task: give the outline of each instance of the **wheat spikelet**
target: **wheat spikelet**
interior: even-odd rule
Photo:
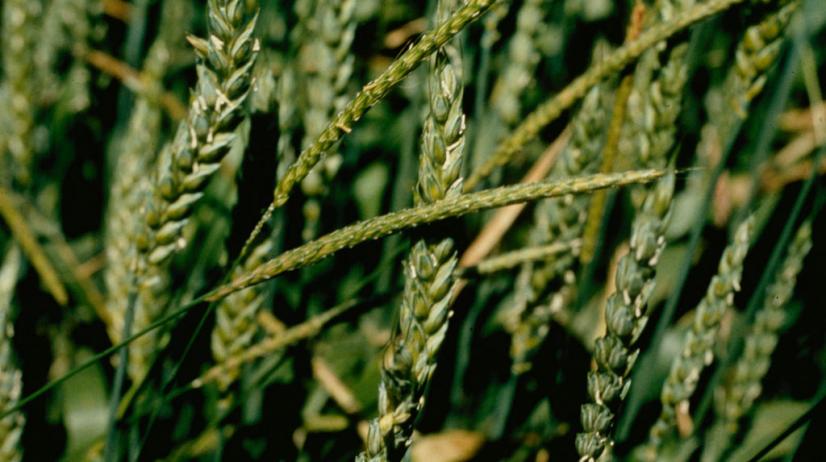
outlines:
[[[663,441],[671,432],[676,424],[677,411],[687,413],[689,400],[696,389],[703,369],[713,361],[713,348],[724,313],[733,308],[734,296],[740,289],[740,283],[744,260],[749,250],[754,226],[754,217],[749,217],[736,231],[732,241],[724,251],[718,266],[718,271],[709,284],[706,294],[695,310],[694,318],[689,331],[685,337],[681,354],[675,358],[661,393],[662,412],[649,432],[649,441],[644,453],[648,460],[656,460],[658,451]]]
[[[28,0],[11,0],[4,2],[2,15],[3,21],[3,68],[5,76],[6,107],[3,111],[8,111],[5,122],[9,125],[4,142],[12,160],[9,164],[13,179],[23,187],[28,186],[32,179],[31,172],[34,156],[32,141],[32,132],[35,122],[34,118],[36,89],[31,78],[34,62],[31,51],[37,42],[38,21],[41,8],[40,2]]]
[[[256,18],[248,19],[244,0],[209,0],[207,19],[209,38],[188,37],[200,61],[197,67],[198,82],[191,100],[187,118],[178,127],[174,140],[164,149],[159,158],[157,175],[154,179],[143,213],[145,223],[135,241],[139,253],[134,270],[138,284],[135,311],[135,329],[140,330],[156,319],[166,309],[166,269],[173,254],[185,245],[181,233],[195,204],[200,200],[207,183],[220,166],[221,161],[237,138],[235,131],[243,116],[243,106],[248,94],[251,82],[251,72],[259,46],[253,35]],[[157,343],[157,335],[146,335],[133,343],[130,375],[134,380],[142,377]]]
[[[7,409],[17,404],[20,398],[22,389],[22,380],[21,373],[15,365],[11,349],[11,341],[14,331],[11,316],[11,303],[21,263],[20,251],[14,245],[7,252],[0,268],[0,409]],[[22,451],[19,444],[25,421],[23,413],[17,412],[0,419],[0,461],[7,462],[16,462],[22,460]]]

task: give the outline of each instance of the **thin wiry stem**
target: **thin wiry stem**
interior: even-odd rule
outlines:
[[[316,240],[284,253],[229,283],[218,287],[204,298],[208,301],[215,301],[244,288],[269,280],[285,272],[314,263],[342,249],[354,246],[366,241],[380,238],[401,230],[485,209],[492,208],[549,197],[556,197],[568,194],[580,194],[604,188],[651,182],[665,175],[666,170],[646,170],[594,175],[551,182],[541,182],[496,188],[445,199],[429,205],[407,209],[360,222],[332,232]]]
[[[712,0],[695,5],[672,20],[656,24],[644,32],[635,40],[614,51],[602,61],[593,65],[583,74],[550,99],[542,104],[524,119],[522,123],[503,141],[489,159],[467,178],[465,185],[466,190],[471,190],[487,177],[497,168],[509,162],[512,157],[520,151],[526,143],[536,138],[541,130],[552,122],[584,95],[590,88],[623,68],[638,57],[646,50],[697,22],[723,11],[745,0]]]
[[[292,327],[267,339],[225,356],[214,366],[205,372],[197,379],[192,382],[192,387],[200,387],[212,382],[222,383],[228,376],[237,375],[237,371],[245,364],[313,336],[320,332],[322,328],[341,315],[359,306],[355,299],[332,308],[302,323]]]
[[[582,244],[578,238],[568,242],[556,242],[551,244],[527,247],[491,257],[484,260],[475,265],[467,267],[460,267],[457,271],[457,277],[468,277],[472,275],[485,275],[514,268],[528,262],[547,261],[556,255],[569,252],[574,252]]]
[[[449,19],[421,37],[417,43],[398,58],[378,77],[363,87],[361,91],[351,100],[344,107],[330,122],[314,143],[302,151],[295,163],[290,166],[275,188],[273,201],[259,221],[245,244],[241,254],[246,254],[251,244],[261,232],[275,209],[285,204],[294,185],[301,181],[345,133],[351,132],[351,126],[362,117],[366,111],[384,98],[389,92],[395,86],[427,57],[458,33],[467,25],[474,21],[495,4],[497,0],[470,0],[452,15]]]

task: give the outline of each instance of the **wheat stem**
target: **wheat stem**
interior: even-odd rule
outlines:
[[[15,194],[8,192],[0,185],[0,215],[8,226],[11,233],[37,272],[46,288],[57,303],[65,306],[68,302],[68,295],[64,284],[58,272],[37,239],[35,234],[31,229],[20,209],[22,203]]]
[[[287,329],[280,333],[274,335],[267,339],[224,356],[220,362],[205,372],[197,379],[192,382],[192,387],[196,388],[215,381],[220,384],[226,380],[228,376],[237,376],[237,371],[245,364],[306,339],[316,335],[331,321],[359,305],[356,301],[350,301],[342,304],[328,310],[302,323]]]
[[[568,252],[574,252],[582,244],[578,238],[568,242],[557,242],[550,244],[527,247],[487,258],[475,265],[467,267],[461,267],[457,269],[457,277],[468,277],[472,275],[486,275],[501,271],[507,270],[532,262],[549,261],[554,256]]]

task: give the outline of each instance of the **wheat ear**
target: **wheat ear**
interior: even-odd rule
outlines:
[[[216,309],[216,319],[211,338],[212,355],[216,363],[220,364],[225,363],[228,359],[239,355],[252,343],[252,339],[257,330],[256,316],[265,301],[265,292],[259,287],[251,287],[235,293],[220,301]],[[253,250],[242,265],[238,266],[233,274],[239,275],[261,264],[272,249],[272,240],[265,240]],[[225,393],[238,377],[241,369],[225,369],[217,381],[219,390]]]
[[[11,167],[12,177],[21,187],[28,187],[32,180],[32,165],[34,158],[32,139],[32,132],[34,127],[35,97],[37,90],[31,78],[34,62],[32,51],[36,46],[41,2],[28,0],[7,0],[3,6],[3,69],[5,73],[5,89],[7,98],[6,121],[9,125],[4,141],[6,150],[11,154],[12,162],[7,166]]]
[[[154,162],[154,155],[158,147],[161,124],[161,108],[145,97],[139,96],[131,112],[127,128],[118,149],[112,176],[107,205],[104,244],[107,260],[104,276],[107,292],[107,304],[113,322],[107,328],[112,343],[120,343],[127,306],[128,295],[132,284],[132,263],[137,256],[134,241],[135,236],[140,230],[143,218],[134,211],[139,210],[149,186],[145,173]],[[181,25],[188,22],[191,11],[186,2],[165,2],[161,14],[161,32],[151,46],[144,61],[142,76],[148,86],[159,87],[175,49],[185,36]]]
[[[787,305],[793,294],[798,275],[803,267],[803,262],[812,247],[812,223],[806,220],[800,227],[789,247],[787,255],[774,280],[767,288],[763,307],[756,313],[754,321],[746,335],[744,351],[731,370],[731,375],[717,395],[717,413],[724,424],[725,429],[732,435],[737,431],[740,418],[748,412],[762,392],[761,383],[769,368],[772,354],[776,347],[780,332],[786,321],[786,311]]]
[[[650,430],[648,444],[643,453],[650,460],[656,460],[658,451],[664,439],[669,436],[676,424],[678,412],[687,413],[690,399],[696,389],[703,369],[713,361],[713,349],[721,322],[725,313],[733,308],[735,293],[739,291],[744,261],[750,247],[754,224],[754,217],[750,217],[737,228],[732,241],[725,250],[719,262],[718,271],[709,284],[706,294],[695,310],[694,318],[689,331],[685,337],[681,354],[674,359],[661,393],[662,412]]]
[[[197,68],[198,80],[189,108],[187,118],[179,124],[174,140],[161,153],[158,173],[154,180],[143,212],[144,224],[136,239],[138,254],[135,270],[138,286],[135,313],[135,330],[140,330],[150,324],[162,314],[166,306],[166,281],[167,267],[173,254],[185,245],[181,234],[196,203],[201,199],[208,181],[218,169],[221,161],[237,138],[235,130],[243,117],[243,108],[251,83],[251,70],[260,45],[253,35],[257,17],[249,18],[246,11],[246,2],[241,0],[209,0],[207,11],[208,39],[203,39],[190,36],[189,40],[200,60]],[[141,378],[157,342],[156,334],[142,337],[131,345],[133,351],[130,374],[133,379]]]
[[[543,25],[544,14],[543,7],[544,2],[540,0],[527,0],[522,5],[517,13],[516,28],[508,44],[508,63],[494,88],[491,98],[491,104],[508,127],[515,125],[522,114],[521,99],[524,91],[533,80],[536,67],[541,57],[536,45],[540,29]]]
[[[15,366],[11,348],[11,341],[14,331],[11,316],[11,303],[21,263],[21,257],[19,249],[12,244],[7,252],[0,268],[0,409],[6,409],[15,406],[20,398],[22,390],[22,378],[20,370]],[[20,440],[25,422],[24,413],[18,412],[0,419],[0,461],[17,462],[22,459],[22,451],[20,447]]]
[[[616,291],[608,298],[605,307],[606,334],[596,341],[593,358],[597,368],[587,374],[587,388],[591,401],[581,407],[581,423],[584,431],[576,436],[576,448],[582,462],[592,462],[610,453],[613,443],[611,433],[617,408],[626,395],[630,385],[629,375],[639,353],[635,344],[647,321],[647,303],[654,286],[655,268],[660,254],[665,245],[664,233],[668,218],[674,186],[674,174],[669,174],[659,181],[647,195],[634,221],[629,246],[629,253],[621,258],[616,273]]]
[[[310,22],[309,34],[318,38],[311,44],[312,53],[303,53],[303,57],[313,60],[311,67],[315,71],[309,75],[306,87],[306,94],[309,107],[304,114],[305,138],[305,146],[310,145],[321,132],[335,113],[343,108],[347,101],[347,89],[354,67],[355,56],[350,52],[357,25],[354,16],[356,0],[318,2],[314,21]],[[322,161],[315,165],[301,182],[302,192],[309,197],[304,206],[305,225],[303,233],[304,240],[310,240],[316,236],[320,213],[320,198],[326,191],[326,186],[335,176],[342,161],[341,154],[335,150],[330,150]]]
[[[447,330],[451,303],[451,294],[455,281],[454,273],[458,260],[452,239],[433,234],[415,243],[404,265],[405,286],[399,313],[399,329],[385,355],[379,392],[379,416],[370,423],[366,450],[357,460],[364,461],[399,460],[411,442],[414,420],[424,405],[424,391],[436,367],[436,358]],[[429,75],[429,113],[423,127],[417,186],[414,197],[416,205],[431,204],[460,195],[462,190],[461,170],[465,139],[465,117],[462,107],[463,86],[461,53],[457,43],[447,43],[431,57]],[[450,10],[459,2],[455,0],[440,0],[437,6],[436,21],[442,21],[449,17]]]

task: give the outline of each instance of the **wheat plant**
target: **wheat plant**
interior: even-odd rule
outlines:
[[[822,290],[826,105],[823,101],[826,19],[819,0],[436,0],[423,3],[405,0],[0,0],[0,461],[279,460],[435,461],[818,460],[826,381],[825,326],[818,308]]]

